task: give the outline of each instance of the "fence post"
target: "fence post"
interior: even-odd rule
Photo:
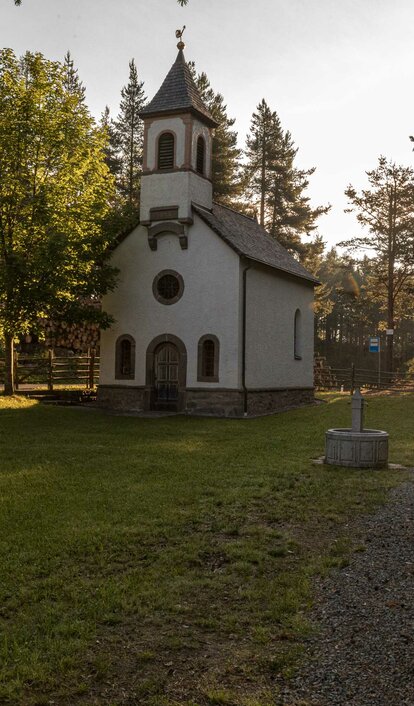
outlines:
[[[351,379],[350,388],[351,386],[350,392],[351,396],[353,395],[355,387],[355,365],[353,362],[351,365]]]
[[[16,391],[18,391],[19,387],[18,370],[18,358],[19,354],[16,350],[14,353],[13,360],[13,366],[14,386]]]
[[[95,350],[96,349],[93,348],[89,349],[89,370],[88,381],[87,385],[88,389],[93,389],[94,387],[95,369]]]
[[[53,349],[49,349],[48,354],[48,389],[49,391],[53,391]]]

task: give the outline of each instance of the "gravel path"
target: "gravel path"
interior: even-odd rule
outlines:
[[[319,626],[318,632],[308,643],[306,660],[302,669],[282,692],[278,706],[414,706],[414,483],[405,483],[390,493],[390,501],[375,514],[358,522],[357,529],[367,550],[354,554],[348,567],[332,574],[318,586],[316,604],[310,619]]]

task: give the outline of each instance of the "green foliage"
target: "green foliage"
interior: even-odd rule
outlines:
[[[216,201],[225,205],[232,205],[241,194],[242,188],[239,171],[239,163],[241,151],[237,146],[237,132],[233,129],[235,118],[229,118],[227,114],[227,107],[221,94],[214,91],[207,76],[204,72],[197,75],[194,62],[189,62],[189,67],[202,99],[213,117],[218,122],[218,127],[214,130],[212,142],[212,171],[213,197]]]
[[[311,243],[302,243],[301,247],[303,253],[301,259],[302,263],[308,271],[321,281],[320,286],[316,287],[314,293],[314,305],[315,321],[319,321],[331,312],[333,304],[331,297],[332,291],[331,285],[326,279],[321,276],[326,256],[325,249],[325,244],[321,236],[317,234]]]
[[[327,356],[330,364],[339,368],[349,366],[353,363],[362,368],[368,368],[378,363],[368,352],[367,345],[369,336],[376,334],[381,327],[382,315],[379,304],[373,295],[370,286],[371,261],[366,257],[360,260],[355,260],[348,254],[341,254],[333,247],[323,258],[318,268],[317,275],[323,284],[321,293],[316,296],[316,331],[317,335],[316,346],[318,352]]]
[[[142,170],[143,148],[143,122],[139,116],[141,111],[145,104],[146,100],[142,82],[138,80],[138,74],[134,59],[129,62],[129,77],[128,84],[121,89],[121,99],[118,117],[112,123],[109,133],[112,149],[116,159],[112,161],[112,168],[116,178],[117,187],[123,210],[130,214],[139,215],[140,187],[140,181]]]
[[[84,103],[85,95],[85,88],[79,77],[78,72],[74,65],[74,62],[69,51],[68,51],[64,58],[64,72],[65,70],[64,86],[65,90],[75,96],[77,96],[80,104]]]
[[[394,164],[381,155],[377,168],[367,173],[370,188],[358,192],[350,184],[345,193],[350,203],[349,211],[355,211],[358,222],[368,231],[366,235],[357,237],[339,244],[351,251],[360,250],[371,252],[370,287],[376,299],[386,311],[386,323],[388,328],[395,329],[396,317],[403,316],[412,318],[414,313],[414,182],[414,168]],[[393,336],[387,336],[387,369],[391,371],[393,367]]]
[[[414,375],[414,358],[412,358],[406,362],[406,370],[408,374]]]
[[[308,235],[315,230],[317,219],[331,207],[311,207],[309,198],[304,193],[309,184],[308,178],[315,170],[299,170],[293,165],[298,149],[295,147],[290,133],[283,131],[278,114],[271,110],[263,98],[252,117],[250,132],[246,140],[246,152],[247,161],[245,168],[246,193],[249,199],[259,205],[260,222],[283,246],[302,257],[306,256],[306,247],[301,241],[301,235]]]
[[[10,49],[0,51],[0,326],[5,336],[14,336],[39,327],[39,317],[81,317],[84,298],[99,297],[115,284],[115,273],[108,263],[108,240],[103,231],[102,224],[109,211],[109,204],[113,191],[113,181],[104,162],[105,136],[95,123],[83,101],[83,88],[74,73],[70,57],[64,65],[47,60],[40,54],[28,53],[19,60]],[[104,325],[108,323],[106,315],[95,308],[86,313]]]

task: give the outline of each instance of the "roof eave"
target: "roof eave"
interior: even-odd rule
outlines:
[[[321,282],[311,276],[302,275],[285,268],[267,263],[266,262],[242,253],[240,257],[270,268],[274,270],[282,272],[287,274],[293,277],[298,278],[304,280],[308,282],[314,286],[321,286]]]
[[[247,255],[238,248],[230,241],[226,237],[219,229],[215,227],[209,222],[208,217],[203,217],[203,209],[193,205],[193,209],[206,224],[218,235],[223,239],[226,244],[236,252],[239,257],[254,262],[256,262],[264,266],[269,267],[273,270],[283,272],[293,277],[304,280],[310,283],[314,286],[320,286],[321,282],[311,276],[308,277],[291,271],[282,267],[273,265],[262,260],[254,258],[248,255]]]
[[[190,113],[206,124],[212,128],[218,128],[219,123],[212,118],[204,114],[200,111],[191,106],[186,107],[179,107],[174,109],[162,110],[150,110],[146,111],[145,109],[138,114],[141,119],[163,117],[167,117],[171,115],[186,114]]]
[[[111,252],[115,251],[120,244],[129,237],[136,228],[141,225],[139,220],[133,225],[129,226],[123,230],[118,233],[108,247],[108,250]]]

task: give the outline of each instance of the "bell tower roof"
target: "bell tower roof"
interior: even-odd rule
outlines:
[[[203,122],[210,127],[217,127],[217,123],[204,103],[192,77],[190,70],[185,60],[183,49],[184,45],[181,41],[178,45],[179,49],[177,57],[160,88],[156,94],[146,107],[141,111],[140,117],[144,118],[149,117],[182,113],[189,112],[193,114]]]

